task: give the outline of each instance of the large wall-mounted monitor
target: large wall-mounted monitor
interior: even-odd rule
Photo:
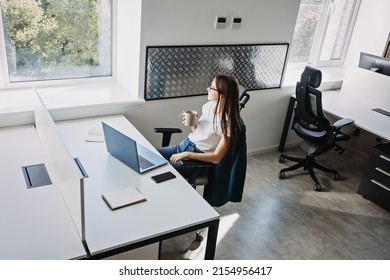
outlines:
[[[389,76],[390,76],[390,59],[375,55],[363,52],[360,53],[359,67],[362,68],[375,72]]]

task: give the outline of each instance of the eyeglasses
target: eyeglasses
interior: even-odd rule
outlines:
[[[214,88],[211,84],[209,87],[209,89],[219,92],[218,91],[218,89]]]

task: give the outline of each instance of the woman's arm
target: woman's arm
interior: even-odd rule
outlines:
[[[227,142],[225,138],[223,137],[218,144],[215,151],[214,152],[206,153],[183,152],[181,153],[175,154],[171,156],[170,161],[174,164],[175,164],[185,158],[189,159],[202,161],[209,162],[217,164],[223,157],[226,154],[227,150]]]

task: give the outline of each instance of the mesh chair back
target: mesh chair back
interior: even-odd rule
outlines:
[[[301,76],[301,80],[297,83],[296,90],[296,95],[297,105],[295,109],[295,121],[299,123],[303,127],[310,130],[315,131],[328,131],[330,128],[330,122],[326,118],[323,112],[322,107],[322,95],[321,91],[317,90],[321,82],[322,75],[320,70],[315,69],[307,66]]]

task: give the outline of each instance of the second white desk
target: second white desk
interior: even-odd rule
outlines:
[[[390,111],[390,96],[389,92],[390,86],[390,77],[363,69],[354,67],[350,67],[346,73],[340,92],[332,91],[324,93],[322,97],[323,109],[328,113],[341,118],[350,118],[354,120],[357,127],[370,132],[384,139],[390,140],[390,117],[372,110],[378,108],[382,109],[386,111]]]
[[[361,129],[365,130],[379,137],[390,141],[390,117],[386,116],[371,109],[380,108],[382,104],[376,104],[368,99],[364,100],[335,91],[330,91],[323,94],[322,100],[324,111],[338,118],[348,117],[354,120],[354,125]]]
[[[0,222],[1,226],[0,233],[0,259],[18,259],[27,260],[38,259],[42,260],[77,259],[84,258],[86,254],[85,250],[60,189],[52,166],[46,155],[37,132],[33,125],[7,128],[0,129]],[[46,167],[52,183],[44,186],[28,188],[23,175],[22,166],[30,165],[44,163]]]

